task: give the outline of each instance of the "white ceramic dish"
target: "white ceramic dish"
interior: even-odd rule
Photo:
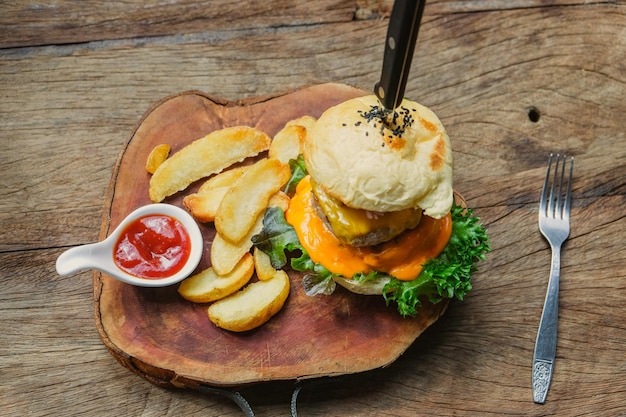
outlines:
[[[128,284],[145,287],[163,287],[180,282],[194,271],[200,261],[203,251],[203,239],[199,227],[191,215],[184,210],[176,206],[168,204],[150,204],[141,207],[130,213],[106,239],[100,242],[74,247],[64,252],[57,258],[56,269],[59,275],[66,276],[84,270],[95,269]],[[186,263],[181,270],[173,275],[163,278],[151,279],[141,278],[128,273],[116,265],[113,252],[120,235],[130,223],[139,218],[149,215],[157,214],[169,216],[181,222],[189,235],[191,246],[190,254]]]

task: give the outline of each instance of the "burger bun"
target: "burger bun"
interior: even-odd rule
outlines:
[[[308,171],[315,180],[327,193],[350,207],[372,211],[384,212],[397,211],[409,208],[422,208],[425,214],[439,219],[448,213],[452,202],[452,181],[453,159],[449,138],[441,122],[433,112],[424,106],[405,99],[392,115],[387,116],[374,94],[349,100],[330,108],[323,113],[307,134],[303,144],[303,153]]]

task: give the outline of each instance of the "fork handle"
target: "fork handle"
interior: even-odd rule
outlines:
[[[552,252],[551,269],[546,296],[538,331],[536,341],[533,360],[533,371],[532,376],[533,392],[534,402],[544,404],[551,381],[554,362],[556,353],[558,318],[558,300],[560,273],[560,246],[552,246]]]

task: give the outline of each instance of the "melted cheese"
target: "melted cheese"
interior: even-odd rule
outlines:
[[[413,280],[419,275],[425,262],[439,255],[449,241],[452,225],[450,213],[439,220],[423,215],[419,225],[390,241],[374,247],[355,247],[346,244],[337,239],[315,212],[312,202],[313,195],[309,176],[305,177],[300,183],[286,213],[286,219],[295,229],[301,243],[314,262],[321,264],[332,272],[350,278],[357,273],[366,273],[373,270],[385,272],[401,280]]]

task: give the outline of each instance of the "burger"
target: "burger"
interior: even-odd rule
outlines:
[[[308,295],[332,294],[337,284],[357,294],[384,296],[388,304],[395,303],[400,314],[411,316],[416,314],[422,302],[438,302],[445,298],[463,299],[471,287],[470,276],[490,248],[486,231],[473,214],[455,194],[453,188],[453,157],[449,138],[438,116],[424,106],[405,98],[392,113],[385,110],[374,95],[351,99],[326,110],[307,132],[299,159],[290,161],[292,176],[286,190],[292,197],[288,209],[270,208],[265,215],[263,232],[253,237],[254,244],[269,255],[275,268],[282,268],[288,263],[295,270],[304,272],[303,285]]]

